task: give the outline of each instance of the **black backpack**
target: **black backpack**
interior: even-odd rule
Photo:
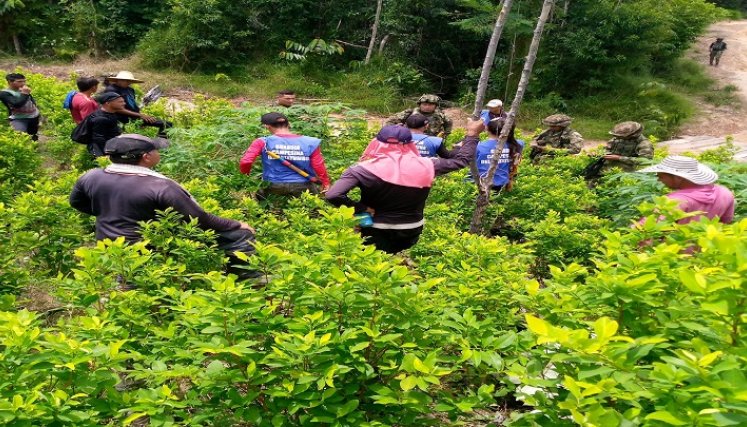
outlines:
[[[94,112],[85,117],[83,121],[76,126],[73,130],[71,134],[71,139],[75,142],[86,145],[92,143],[92,127],[91,120],[97,112]]]

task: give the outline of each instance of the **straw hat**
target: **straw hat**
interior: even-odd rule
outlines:
[[[143,83],[143,81],[135,78],[133,74],[131,72],[127,71],[120,71],[119,73],[114,76],[109,77],[109,79],[114,80],[120,80],[129,81],[135,83]]]
[[[665,173],[681,177],[697,185],[704,185],[711,184],[717,181],[718,177],[717,173],[708,167],[700,163],[695,159],[683,156],[667,156],[661,163],[643,169],[637,172],[644,173]]]

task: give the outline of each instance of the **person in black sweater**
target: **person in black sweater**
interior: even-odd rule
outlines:
[[[105,152],[113,163],[103,169],[99,168],[88,171],[77,180],[69,198],[70,205],[79,211],[96,217],[96,239],[101,240],[122,237],[129,242],[135,242],[142,239],[139,222],[156,219],[157,212],[172,208],[186,219],[197,218],[200,228],[214,230],[217,235],[218,248],[225,250],[230,260],[228,272],[237,274],[241,279],[257,277],[258,272],[234,267],[242,262],[232,254],[237,251],[253,254],[254,229],[246,223],[213,215],[203,210],[187,191],[176,182],[151,169],[160,162],[159,150],[168,146],[166,139],[157,138],[153,139],[137,134],[124,134],[106,141]]]
[[[103,92],[97,96],[97,100],[101,105],[100,109],[92,113],[86,118],[90,127],[91,137],[91,141],[87,146],[89,153],[94,157],[100,157],[105,155],[104,151],[106,142],[112,138],[122,134],[120,123],[118,119],[117,113],[124,110],[124,99],[118,94],[111,92]]]
[[[396,125],[384,126],[366,151],[366,159],[347,169],[325,195],[327,201],[336,206],[354,206],[356,214],[367,213],[372,214],[373,226],[360,229],[362,236],[367,238],[366,243],[375,245],[377,249],[390,253],[396,253],[409,248],[416,244],[423,229],[425,204],[435,177],[463,168],[474,158],[480,132],[484,127],[482,120],[469,120],[467,127],[467,133],[458,150],[450,159],[421,157],[408,128]],[[360,202],[349,199],[348,194],[354,187],[359,187],[361,192]]]

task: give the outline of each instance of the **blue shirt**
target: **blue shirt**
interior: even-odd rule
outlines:
[[[437,152],[442,143],[442,138],[427,135],[423,134],[418,134],[412,133],[412,140],[415,142],[421,157],[437,157]]]
[[[488,139],[479,143],[477,147],[476,158],[477,168],[481,177],[486,176],[497,145],[498,141],[494,139]],[[502,186],[508,183],[511,164],[510,153],[508,143],[506,143],[500,156],[498,166],[495,173],[493,181],[493,186]],[[520,147],[519,153],[522,153],[525,143],[521,140],[517,140]]]

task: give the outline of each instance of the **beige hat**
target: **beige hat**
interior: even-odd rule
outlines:
[[[717,173],[707,166],[700,163],[695,159],[684,156],[668,156],[660,163],[638,171],[640,173],[665,173],[681,177],[697,185],[704,185],[711,184],[717,181],[718,177]]]
[[[131,72],[127,71],[120,71],[119,73],[114,76],[109,77],[109,79],[114,80],[120,80],[129,81],[135,83],[143,83],[143,81],[135,78],[133,74]]]
[[[501,107],[503,106],[503,102],[501,100],[497,99],[491,99],[486,105],[486,107],[491,108]]]

